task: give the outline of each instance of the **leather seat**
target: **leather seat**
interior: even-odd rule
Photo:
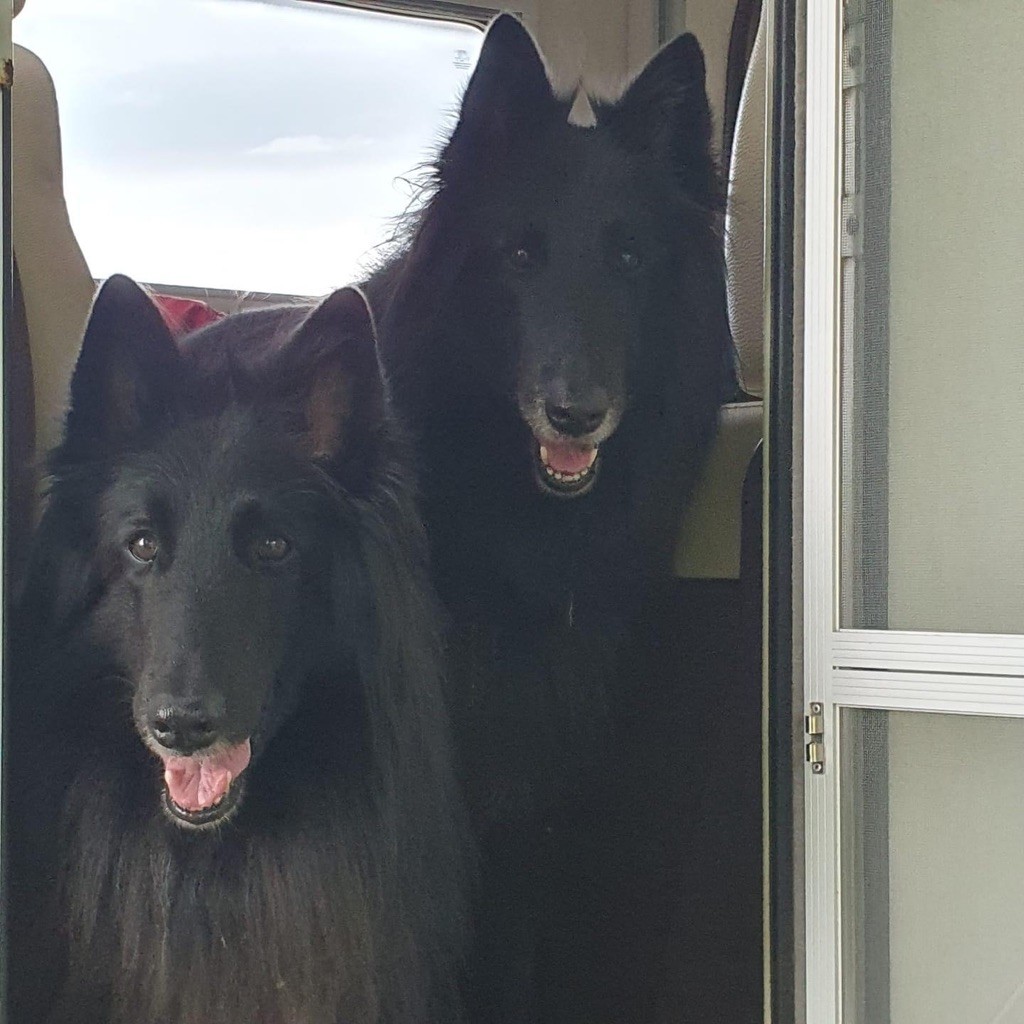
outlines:
[[[70,378],[95,285],[71,227],[64,198],[59,120],[53,82],[44,64],[33,52],[17,44],[13,49],[11,188],[12,192],[12,243],[14,262],[14,313],[7,348],[4,385],[9,417],[9,551],[15,576],[19,572],[36,512],[40,456],[59,439]],[[13,13],[20,12],[25,0],[17,0]]]
[[[14,308],[7,348],[4,385],[8,416],[9,551],[15,573],[26,547],[36,505],[38,453],[44,452],[59,438],[69,382],[95,286],[70,224],[63,193],[60,133],[56,99],[51,78],[40,58],[22,46],[13,46],[14,82],[12,89],[12,244],[14,260]],[[25,0],[16,0],[14,14],[20,11]]]
[[[43,63],[30,49],[14,46],[15,83],[12,92],[12,197],[13,249],[23,299],[34,388],[36,449],[44,452],[59,438],[70,377],[95,288],[94,281],[71,226],[64,197],[60,129],[57,102],[52,79]]]
[[[762,13],[742,92],[729,170],[729,189],[726,222],[726,252],[729,317],[737,354],[739,383],[749,400],[728,404],[722,408],[720,432],[701,481],[682,524],[676,551],[675,570],[678,577],[722,579],[739,577],[743,485],[748,466],[763,433],[764,345],[766,79],[767,17]]]

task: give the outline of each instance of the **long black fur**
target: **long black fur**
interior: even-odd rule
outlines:
[[[721,220],[725,200],[714,156],[702,54],[693,36],[682,36],[659,53],[616,103],[594,102],[596,127],[569,125],[571,99],[554,96],[535,44],[515,18],[505,14],[492,23],[453,133],[441,152],[404,246],[367,284],[381,327],[382,358],[398,404],[416,431],[435,578],[449,615],[450,701],[467,794],[484,857],[484,892],[478,915],[480,937],[472,986],[478,1022],[576,1019],[541,1009],[539,933],[565,903],[544,866],[555,858],[572,865],[575,839],[564,823],[586,788],[589,769],[612,756],[617,682],[642,687],[626,670],[617,676],[616,657],[652,578],[668,571],[678,524],[716,430],[718,406],[736,390],[726,305]],[[596,382],[621,420],[600,446],[601,468],[591,492],[568,500],[542,493],[534,477],[538,427],[524,415],[524,395],[592,393]],[[550,992],[566,987],[566,968],[546,963]]]
[[[114,278],[98,297],[74,380],[65,440],[51,458],[52,483],[17,621],[16,667],[8,725],[11,937],[9,1021],[59,1024],[416,1024],[462,1020],[455,985],[464,930],[469,847],[453,781],[447,721],[441,698],[438,630],[405,442],[384,407],[369,321],[353,326],[354,293],[331,296],[316,314],[297,307],[240,314],[205,329],[175,348],[148,300],[126,279]],[[152,680],[155,653],[183,615],[194,613],[192,644],[218,672],[270,679],[253,736],[253,758],[239,812],[214,831],[185,831],[161,812],[160,764],[142,743],[132,703]],[[131,575],[117,525],[122,511],[152,500],[177,524],[176,559],[204,551],[178,583],[147,602],[145,578]],[[217,530],[238,498],[274,509],[297,550],[287,574],[273,578],[246,571]],[[311,451],[311,419],[333,415],[323,402],[310,404],[312,389],[334,374],[337,438],[317,427],[330,452]],[[168,654],[176,666],[188,653],[180,642]]]

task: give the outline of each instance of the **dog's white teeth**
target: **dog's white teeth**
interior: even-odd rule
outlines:
[[[544,473],[549,481],[567,487],[573,487],[586,482],[593,473],[597,459],[598,451],[596,447],[589,450],[588,455],[588,464],[584,467],[573,472],[558,470],[548,463],[549,449],[544,445],[539,445],[540,461]]]

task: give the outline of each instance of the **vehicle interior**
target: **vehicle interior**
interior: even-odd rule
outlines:
[[[729,301],[740,390],[722,409],[720,437],[680,529],[673,576],[660,586],[630,647],[646,698],[626,713],[629,769],[617,783],[614,811],[627,833],[656,835],[662,852],[635,903],[607,908],[631,950],[606,980],[610,1007],[632,972],[656,972],[659,999],[648,1023],[1011,1024],[1024,1021],[1024,879],[1020,788],[1024,707],[1024,539],[1016,417],[1023,382],[1024,208],[1019,196],[1024,140],[1007,115],[1021,83],[1024,7],[1018,0],[843,0],[519,0],[513,6],[536,37],[557,82],[612,93],[665,42],[686,29],[701,41],[729,196],[725,232]],[[84,320],[98,282],[117,269],[134,275],[185,318],[321,294],[342,280],[305,279],[275,233],[306,222],[292,199],[316,183],[293,175],[304,158],[328,173],[362,166],[363,150],[336,146],[273,99],[276,91],[299,104],[301,42],[288,43],[253,103],[270,120],[264,139],[244,142],[250,159],[280,160],[249,196],[228,180],[175,242],[182,270],[138,255],[137,236],[165,257],[176,218],[174,173],[132,150],[130,127],[169,108],[140,94],[137,68],[92,46],[120,32],[131,6],[129,39],[196,39],[189,61],[159,66],[164,88],[187,101],[172,118],[149,126],[176,145],[208,116],[207,135],[229,134],[235,91],[203,92],[198,69],[219,59],[192,24],[166,27],[185,7],[228,20],[245,7],[281,18],[316,11],[304,31],[328,38],[327,19],[370,18],[381,41],[360,70],[403,83],[385,96],[396,138],[379,215],[339,212],[363,251],[382,241],[411,194],[392,181],[414,172],[442,131],[495,7],[454,1],[194,0],[157,11],[155,2],[78,0],[73,30],[55,28],[68,0],[14,0],[13,78],[4,83],[12,275],[3,299],[7,582],[14,578],[39,501],[38,456],[55,441]],[[427,34],[414,44],[439,55],[421,110],[405,82],[409,25]],[[234,203],[244,254],[216,250],[201,234]],[[98,74],[116,103],[75,87]],[[147,109],[115,140],[118,109]],[[324,244],[311,223],[302,243],[315,256]],[[267,75],[267,64],[245,53],[249,75]],[[138,178],[113,181],[109,168],[121,164]],[[339,85],[331,109],[354,105]],[[356,279],[361,253],[340,265]]]
[[[628,0],[529,0],[516,6],[539,42],[554,80],[570,90],[578,80],[599,96],[616,90],[666,41],[685,29],[695,33],[703,46],[720,150],[730,178],[727,238],[729,300],[740,390],[722,410],[720,437],[688,515],[680,525],[674,577],[662,587],[631,647],[646,696],[643,705],[629,709],[637,742],[629,757],[631,774],[617,786],[614,812],[622,817],[624,830],[656,835],[666,851],[642,890],[649,902],[608,908],[631,953],[607,984],[610,1005],[633,971],[660,971],[657,1021],[756,1021],[763,1016],[762,694],[761,445],[764,417],[765,172],[768,21],[758,0],[663,2]],[[65,7],[46,0],[16,2],[14,64],[17,83],[11,108],[14,305],[6,346],[10,558],[16,563],[37,504],[37,456],[55,442],[82,328],[98,282],[112,270],[111,257],[167,301],[199,302],[222,312],[306,297],[282,274],[280,286],[268,274],[234,289],[207,278],[186,257],[179,277],[153,279],[133,268],[129,240],[97,269],[90,258],[100,243],[79,242],[78,223],[98,198],[75,187],[71,178],[87,161],[71,159],[65,138],[105,130],[76,94],[74,63],[53,21]],[[288,0],[287,8],[306,6],[339,18],[366,9],[395,32],[403,19],[451,20],[479,34],[495,10],[461,3],[316,3]],[[111,32],[110,14],[78,12],[82,31]],[[635,794],[656,785],[657,799],[638,801]],[[104,199],[131,202],[121,189]],[[427,154],[407,153],[410,168]],[[660,742],[647,742],[653,727]]]

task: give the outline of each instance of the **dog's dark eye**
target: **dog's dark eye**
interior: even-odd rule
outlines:
[[[519,246],[510,250],[507,257],[509,264],[514,270],[523,271],[531,267],[534,262],[534,256],[531,250],[525,246]]]
[[[287,540],[282,537],[271,536],[257,538],[253,543],[251,550],[254,559],[261,562],[278,562],[284,559],[291,551],[291,546]]]
[[[632,250],[628,249],[622,249],[617,255],[617,259],[621,269],[625,272],[629,274],[635,273],[641,269],[642,265],[642,260],[639,254]]]
[[[155,559],[159,551],[159,545],[156,537],[152,532],[140,531],[132,536],[129,540],[127,546],[129,552],[134,559],[143,563],[150,563]]]

